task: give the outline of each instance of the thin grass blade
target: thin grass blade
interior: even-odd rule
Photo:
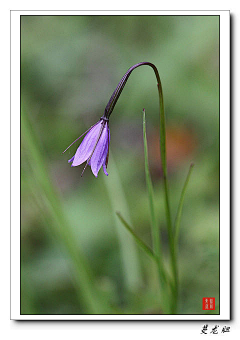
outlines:
[[[122,258],[121,265],[122,263],[124,285],[126,290],[132,291],[141,286],[143,281],[140,262],[139,259],[139,254],[137,250],[137,246],[132,238],[127,235],[123,229],[121,223],[116,215],[115,211],[121,211],[124,215],[127,220],[131,222],[131,216],[128,205],[125,195],[120,175],[112,153],[110,152],[110,157],[111,161],[110,168],[111,176],[103,176],[103,180],[109,197],[109,206],[114,218],[114,223],[115,225],[119,243],[121,258]]]
[[[135,241],[141,248],[145,253],[156,261],[157,259],[152,250],[139,238],[130,226],[122,216],[120,213],[121,212],[116,212],[117,215],[124,226],[133,237]]]
[[[189,182],[194,165],[193,162],[190,166],[185,182],[182,190],[179,203],[176,217],[175,222],[174,236],[175,246],[177,243],[179,234],[180,224],[182,214],[182,210],[185,196],[187,187]]]
[[[149,169],[148,156],[148,148],[147,143],[146,128],[146,124],[145,109],[143,109],[143,132],[144,148],[145,168],[146,182],[148,193],[150,211],[151,223],[152,236],[153,248],[155,254],[157,258],[157,262],[158,266],[160,280],[162,284],[166,283],[166,276],[165,271],[163,266],[162,255],[161,247],[160,232],[159,225],[156,219],[154,204],[153,189],[151,177]]]

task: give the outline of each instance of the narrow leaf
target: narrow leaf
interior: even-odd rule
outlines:
[[[122,223],[125,227],[131,234],[136,242],[145,252],[148,255],[156,261],[156,258],[152,250],[139,238],[130,226],[126,221],[121,215],[120,212],[116,212],[117,215]]]
[[[147,184],[149,202],[151,222],[151,230],[152,236],[153,248],[155,255],[157,258],[157,263],[160,281],[161,281],[163,285],[166,283],[166,275],[163,264],[163,260],[161,248],[160,232],[159,225],[156,219],[155,211],[154,206],[153,187],[150,173],[149,169],[148,158],[148,148],[147,144],[146,125],[145,109],[143,109],[143,129],[144,151],[145,164],[146,186]]]
[[[187,187],[194,165],[193,162],[190,166],[184,185],[182,190],[178,207],[175,223],[175,233],[174,238],[175,244],[177,243],[178,239],[179,231],[180,227],[180,223],[181,219],[182,211],[184,200],[185,195]]]
[[[156,218],[154,207],[153,188],[149,169],[148,158],[148,148],[147,144],[146,127],[145,109],[143,109],[143,130],[144,148],[145,168],[146,183],[148,191],[149,204],[151,221],[152,232],[152,236],[154,252],[159,256],[160,254],[160,234],[158,224]]]

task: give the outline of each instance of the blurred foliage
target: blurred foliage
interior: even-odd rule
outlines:
[[[162,313],[158,301],[158,285],[156,269],[151,260],[138,248],[133,273],[136,279],[131,284],[125,278],[124,257],[114,215],[118,205],[118,200],[125,198],[131,220],[136,232],[151,247],[148,200],[145,182],[142,131],[142,108],[146,109],[150,169],[152,176],[158,218],[166,245],[164,249],[167,263],[168,259],[158,127],[159,119],[157,87],[154,74],[149,67],[142,67],[133,72],[110,118],[112,163],[110,154],[108,169],[109,177],[105,179],[102,169],[97,179],[93,176],[89,166],[81,179],[82,167],[71,168],[67,161],[74,153],[79,143],[73,146],[62,156],[62,151],[74,140],[101,117],[112,92],[127,69],[138,62],[147,61],[154,63],[158,68],[162,82],[167,120],[167,145],[172,213],[176,213],[181,191],[190,163],[194,161],[195,165],[186,195],[180,229],[179,257],[180,275],[180,314],[202,314],[202,297],[215,296],[217,309],[211,313],[218,313],[219,293],[219,19],[215,16],[59,16],[21,16],[21,88],[22,104],[30,122],[50,178],[59,195],[77,245],[86,258],[93,274],[93,281],[116,313],[131,314],[147,314]],[[26,138],[22,132],[21,157],[21,314],[83,314],[87,311],[78,296],[74,283],[71,259],[51,228],[51,210],[46,202],[38,179],[33,170],[34,164]],[[119,185],[110,180],[111,176],[115,179],[117,174],[124,194],[119,196]],[[120,209],[124,204],[119,201]],[[115,202],[110,201],[115,195]]]

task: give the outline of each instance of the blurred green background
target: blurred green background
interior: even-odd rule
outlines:
[[[158,69],[162,81],[166,115],[168,163],[172,214],[175,216],[181,191],[190,163],[195,163],[184,203],[179,242],[180,314],[202,314],[202,297],[216,297],[216,310],[210,313],[219,314],[219,18],[215,16],[21,16],[21,102],[22,106],[21,141],[21,314],[86,314],[90,313],[137,314],[161,314],[158,283],[155,265],[135,244],[118,220],[114,212],[119,211],[146,243],[151,246],[148,199],[145,181],[142,127],[142,108],[146,109],[150,169],[154,188],[156,210],[161,229],[166,265],[169,261],[164,205],[163,187],[159,147],[159,121],[158,96],[155,76],[151,68],[145,66],[133,71],[110,118],[111,142],[108,169],[109,176],[105,177],[102,168],[96,180],[89,166],[81,179],[82,166],[71,168],[67,160],[73,156],[79,144],[78,142],[62,155],[63,150],[103,115],[105,106],[118,83],[127,69],[138,62],[147,61],[154,63]]]

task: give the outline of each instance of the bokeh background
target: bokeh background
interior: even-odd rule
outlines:
[[[82,166],[73,168],[66,161],[75,154],[78,142],[62,155],[67,146],[102,116],[106,105],[118,82],[130,66],[142,61],[154,62],[159,71],[162,82],[166,111],[168,164],[172,215],[175,216],[182,187],[191,161],[195,165],[185,199],[179,239],[180,314],[202,314],[202,297],[216,297],[216,310],[210,313],[219,313],[219,18],[215,16],[100,16],[21,16],[21,23],[21,264],[21,314],[106,314],[161,314],[158,283],[156,269],[151,259],[137,247],[116,216],[116,210],[120,212],[145,242],[151,247],[150,217],[145,179],[142,128],[142,108],[146,109],[150,169],[154,186],[155,204],[163,242],[166,267],[169,261],[164,205],[163,186],[159,147],[159,121],[158,96],[154,72],[147,66],[134,69],[110,118],[111,142],[107,178],[101,169],[97,180],[93,175],[89,166],[81,179]]]

